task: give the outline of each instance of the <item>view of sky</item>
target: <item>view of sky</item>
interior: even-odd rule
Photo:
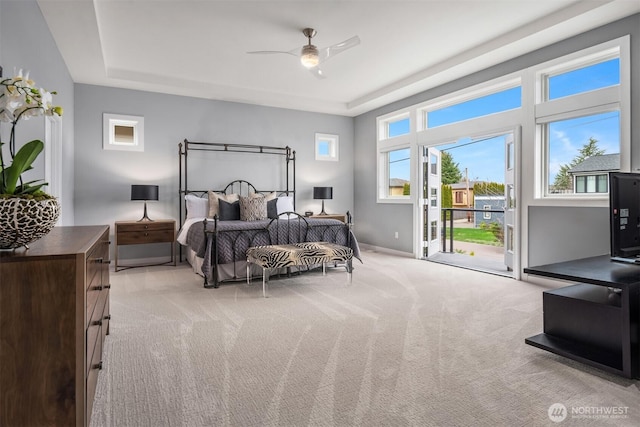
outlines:
[[[597,146],[608,154],[619,153],[620,138],[619,113],[615,111],[551,123],[548,127],[550,145],[549,162],[549,182],[552,183],[560,167],[570,163],[579,154],[579,150],[593,138],[598,141]],[[466,138],[437,148],[450,153],[464,176],[466,168],[470,180],[504,182],[504,136],[473,140]],[[609,86],[619,83],[619,59],[607,61],[562,74],[550,76],[548,80],[548,96],[550,100]],[[521,101],[521,91],[519,87],[433,111],[428,114],[429,127],[435,127],[468,119],[520,107]],[[391,153],[390,177],[409,180],[409,149]],[[404,119],[389,125],[390,136],[409,133],[409,119]]]

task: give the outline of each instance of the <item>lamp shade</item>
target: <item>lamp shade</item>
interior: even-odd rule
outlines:
[[[159,185],[131,185],[131,200],[145,200],[143,201],[151,200],[158,201],[158,191]]]
[[[333,188],[331,187],[314,187],[313,190],[313,198],[316,199],[332,199],[332,192]]]

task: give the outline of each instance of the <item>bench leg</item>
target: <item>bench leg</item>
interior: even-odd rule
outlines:
[[[266,277],[266,268],[263,268],[263,281],[262,279],[263,287],[263,297],[266,298],[267,298]]]
[[[324,277],[326,274],[326,264],[324,261],[322,264],[322,271]]]
[[[352,274],[353,270],[352,259],[349,259],[347,262],[347,268],[349,284],[353,283],[352,282]]]
[[[250,266],[249,260],[248,262],[247,260],[246,269],[246,277],[247,285],[250,285],[251,283]]]

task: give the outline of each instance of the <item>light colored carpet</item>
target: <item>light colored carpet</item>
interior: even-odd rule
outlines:
[[[91,426],[451,426],[640,425],[640,382],[626,380],[526,345],[523,340],[542,331],[542,287],[506,278],[423,261],[363,251],[364,265],[357,263],[351,286],[344,270],[332,270],[324,278],[320,271],[270,282],[271,298],[261,298],[261,282],[224,284],[218,289],[203,289],[201,279],[193,274],[188,266],[135,269],[111,274],[111,332],[105,343],[104,369],[100,374]],[[625,418],[577,418],[570,415],[560,424],[553,423],[546,412],[553,403],[563,403],[568,409],[628,407]]]

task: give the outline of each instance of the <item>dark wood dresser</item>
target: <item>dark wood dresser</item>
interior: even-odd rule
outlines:
[[[55,227],[48,235],[31,245],[29,250],[0,251],[0,426],[84,426],[89,425],[98,375],[102,365],[103,338],[109,333],[109,226]]]

